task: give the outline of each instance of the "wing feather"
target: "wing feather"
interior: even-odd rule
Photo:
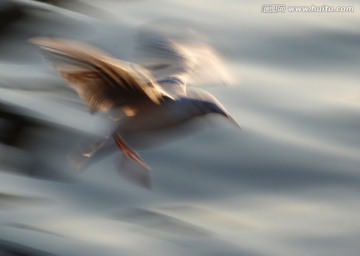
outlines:
[[[45,51],[46,55],[55,66],[60,75],[66,80],[85,102],[92,112],[102,111],[105,112],[117,107],[122,106],[132,105],[133,102],[141,100],[149,100],[156,104],[160,104],[165,97],[169,97],[163,89],[158,85],[147,71],[140,67],[109,56],[108,54],[94,47],[87,44],[68,40],[48,38],[35,38],[30,41],[38,46]]]
[[[147,68],[162,87],[173,97],[186,95],[186,85],[189,84],[232,84],[232,78],[221,58],[211,46],[201,39],[196,31],[182,23],[175,20],[161,20],[143,27],[138,33],[135,41],[134,54],[137,63]]]

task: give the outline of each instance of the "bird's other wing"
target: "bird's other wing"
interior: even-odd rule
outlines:
[[[143,28],[138,32],[134,49],[134,57],[137,63],[149,70],[153,76],[166,91],[178,93],[185,93],[185,84],[192,84],[196,85],[201,84],[231,84],[232,79],[223,61],[212,47],[206,43],[193,31],[180,22],[155,22]],[[175,85],[168,85],[169,82]]]
[[[105,112],[113,109],[117,107],[124,107],[133,106],[133,103],[146,99],[157,104],[161,104],[163,99],[168,96],[164,90],[158,85],[147,71],[143,68],[111,57],[106,53],[94,47],[87,44],[68,40],[48,38],[34,38],[29,41],[39,46],[39,47],[45,51],[45,55],[55,66],[60,75],[64,78],[86,103],[92,113],[99,111]]]
[[[173,97],[181,97],[186,95],[186,84],[190,73],[192,69],[192,64],[177,43],[173,41],[169,38],[159,33],[149,30],[144,29],[137,33],[134,50],[134,57],[136,62],[151,72],[152,75],[163,89]]]

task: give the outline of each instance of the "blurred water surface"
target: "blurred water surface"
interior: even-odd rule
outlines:
[[[355,6],[354,13],[262,13],[262,1],[243,2],[239,1],[98,1],[86,1],[89,9],[66,5],[67,10],[55,9],[56,13],[29,9],[20,19],[2,27],[0,46],[0,98],[2,103],[11,104],[10,110],[21,108],[20,112],[34,123],[25,129],[21,146],[1,144],[0,201],[0,255],[7,255],[109,255],[317,255],[358,255],[360,236],[360,169],[360,97],[359,6],[356,1],[330,1],[313,5]],[[132,42],[138,28],[154,20],[168,18],[183,19],[195,24],[227,62],[236,81],[234,87],[210,87],[206,88],[220,100],[242,127],[241,131],[218,119],[211,120],[211,127],[153,149],[141,151],[142,156],[152,165],[153,185],[152,190],[141,189],[122,177],[117,169],[120,153],[110,155],[82,173],[76,173],[67,162],[67,155],[72,149],[103,130],[106,124],[101,115],[90,115],[77,97],[42,59],[36,48],[26,41],[33,36],[50,36],[77,39],[97,45],[119,58],[132,61]],[[301,1],[286,1],[286,5],[302,5]],[[88,17],[97,10],[101,17]],[[0,118],[2,127],[8,123]]]

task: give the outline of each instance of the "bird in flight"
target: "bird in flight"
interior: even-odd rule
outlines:
[[[151,168],[145,161],[127,142],[125,138],[130,135],[136,136],[148,131],[156,131],[178,126],[195,118],[213,113],[223,116],[232,123],[238,125],[217,99],[209,93],[199,88],[191,88],[187,85],[201,73],[207,78],[215,75],[221,82],[226,82],[228,78],[226,72],[220,59],[213,48],[203,42],[186,42],[149,30],[143,30],[138,34],[134,54],[138,64],[122,61],[91,45],[81,42],[57,38],[38,37],[30,39],[30,42],[38,46],[44,51],[45,55],[55,67],[57,71],[86,104],[91,113],[100,112],[107,112],[114,121],[114,127],[109,135],[104,139],[93,144],[92,148],[82,154],[86,159],[90,159],[106,144],[109,139],[113,139],[126,158],[147,169]]]

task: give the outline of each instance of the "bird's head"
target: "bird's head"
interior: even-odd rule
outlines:
[[[223,116],[230,122],[236,126],[240,128],[239,124],[235,121],[235,120],[226,110],[220,103],[216,102],[200,100],[193,100],[192,102],[199,112],[199,115],[205,115],[213,113],[214,114],[218,114]]]

